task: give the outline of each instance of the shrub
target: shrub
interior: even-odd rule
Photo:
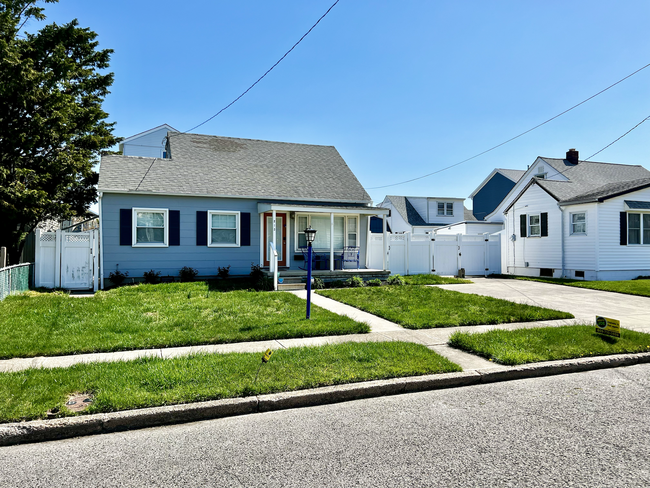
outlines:
[[[266,276],[263,276],[256,281],[255,281],[253,285],[255,290],[258,291],[272,291],[274,290],[273,281],[271,278]]]
[[[373,279],[366,282],[366,286],[377,287],[377,286],[381,286],[382,282],[380,279]]]
[[[251,263],[251,268],[250,277],[252,282],[255,283],[261,279],[265,277],[265,276],[262,270],[262,266],[258,264],[258,265]]]
[[[109,274],[109,278],[114,286],[117,287],[121,286],[128,275],[128,271],[124,273],[118,270],[115,271],[110,273]]]
[[[366,286],[365,283],[361,277],[357,276],[353,276],[351,277],[345,281],[345,286],[354,288],[358,287],[362,287]]]
[[[186,266],[185,266],[179,270],[179,275],[181,283],[182,282],[192,282],[198,274],[198,270],[194,268]]]
[[[325,288],[325,284],[323,280],[321,278],[315,277],[313,279],[313,284],[312,288],[315,289],[323,289]]]
[[[222,279],[224,279],[228,278],[231,266],[231,265],[226,266],[228,267],[218,267],[218,277]]]
[[[397,275],[393,275],[388,278],[387,280],[387,284],[390,285],[397,285],[397,286],[405,284],[404,280],[398,273]]]
[[[144,272],[143,276],[144,280],[144,283],[149,284],[156,284],[160,282],[160,279],[161,271],[155,271],[154,269]]]

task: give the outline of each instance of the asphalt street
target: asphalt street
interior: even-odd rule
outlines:
[[[43,443],[0,448],[0,486],[20,487],[43,486],[87,487],[140,486],[247,486],[546,486],[650,486],[650,364],[629,367],[371,399],[331,405],[250,415],[202,422]]]

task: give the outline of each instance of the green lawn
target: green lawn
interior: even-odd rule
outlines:
[[[0,358],[23,357],[192,345],[359,333],[369,332],[368,326],[312,305],[311,321],[305,320],[305,301],[289,293],[241,291],[222,292],[210,290],[210,284],[204,282],[127,286],[104,292],[98,292],[93,298],[74,298],[62,293],[38,293],[34,292],[8,297],[0,303]]]
[[[460,279],[448,277],[443,277],[433,274],[418,274],[416,275],[407,275],[402,277],[407,285],[427,285],[450,284],[470,284],[473,283],[469,280]]]
[[[67,368],[26,370],[21,372],[0,374],[0,422],[43,418],[49,409],[59,408],[62,415],[73,415],[63,407],[70,394],[79,393],[91,393],[96,397],[85,413],[96,413],[288,391],[378,379],[460,371],[460,367],[421,345],[401,342],[383,342],[379,343],[347,343],[315,347],[290,348],[276,351],[268,363],[262,365],[256,383],[255,377],[261,362],[261,354],[243,353],[199,355],[171,359],[149,358],[126,362],[80,364]]]
[[[494,276],[492,277],[503,278],[508,278],[554,284],[605,291],[642,296],[650,296],[650,279],[642,279],[619,281],[590,281],[566,279],[543,278],[503,275]]]
[[[317,291],[322,295],[355,307],[411,329],[487,324],[492,324],[574,318],[571,314],[539,307],[530,306],[499,299],[457,292],[431,287],[401,286],[392,287],[325,290]]]
[[[535,362],[626,353],[650,352],[650,335],[621,328],[621,338],[615,338],[601,335],[595,332],[595,326],[576,325],[572,326],[550,327],[510,330],[495,329],[484,333],[472,333],[456,332],[449,338],[449,345],[473,353],[503,364],[512,365]]]

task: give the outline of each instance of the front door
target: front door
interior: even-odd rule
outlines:
[[[287,217],[286,213],[276,213],[276,227],[275,240],[273,238],[273,220],[272,213],[264,213],[264,233],[265,237],[264,260],[264,266],[270,266],[269,255],[270,250],[269,245],[270,242],[275,241],[276,249],[278,254],[278,266],[286,266],[286,241],[287,231],[286,229]]]

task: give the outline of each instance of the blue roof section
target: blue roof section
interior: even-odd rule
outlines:
[[[370,217],[370,232],[373,233],[383,233],[383,228],[382,219],[379,217],[374,216]],[[391,232],[390,226],[388,222],[387,223],[387,232]]]
[[[626,200],[624,201],[628,208],[633,209],[646,210],[650,210],[650,202],[646,201],[630,201]]]

